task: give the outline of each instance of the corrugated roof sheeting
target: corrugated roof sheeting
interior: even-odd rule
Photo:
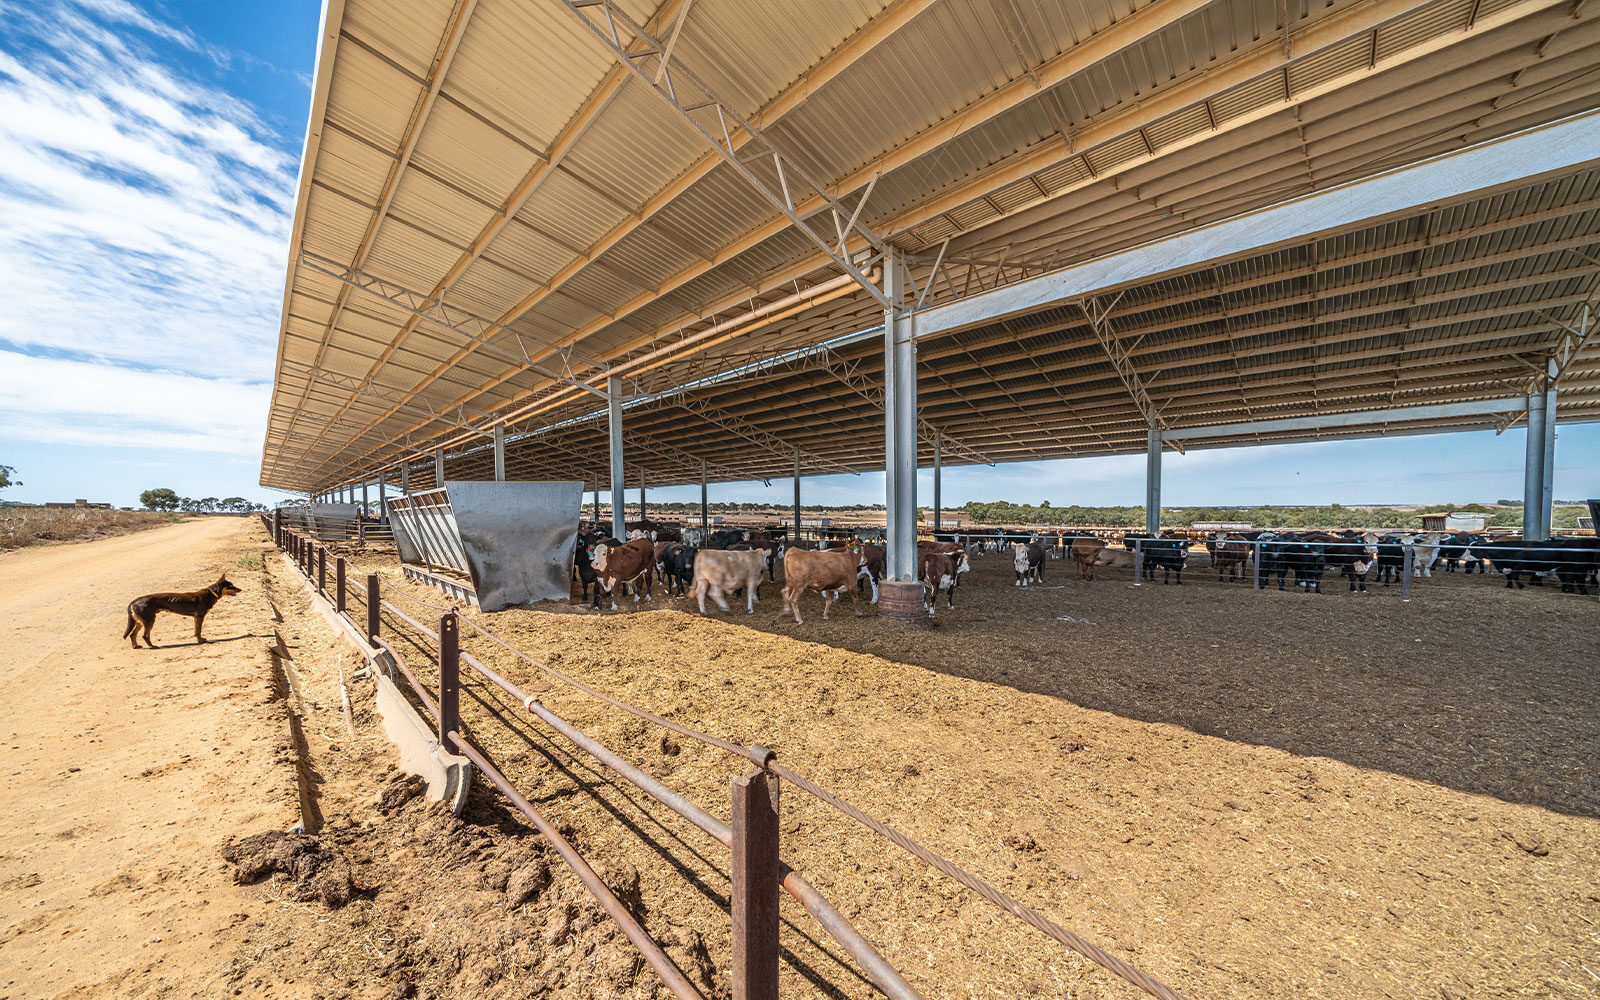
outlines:
[[[998,114],[968,112],[987,95],[1133,12],[1128,0],[1085,6],[948,0],[851,52],[854,61],[767,129],[825,183],[854,172],[939,121],[963,115],[963,133],[879,179],[864,217],[905,227],[893,241],[927,253],[948,236],[955,264],[933,299],[996,283],[995,257],[1012,261],[1001,281],[1110,252],[1567,111],[1600,106],[1600,80],[1591,71],[1600,15],[1514,0],[1430,0],[1369,31],[1311,50],[1288,63],[1158,116],[1140,114],[1145,103],[1249,57],[1269,66],[1289,32],[1363,7],[1302,0],[1218,0]],[[533,300],[511,329],[533,351],[583,331],[575,356],[605,358],[652,347],[839,272],[792,228],[731,254],[777,212],[726,164],[715,167],[644,221],[636,213],[708,153],[703,142],[561,7],[478,0],[362,268],[420,294],[434,288],[487,226],[495,235],[458,274],[444,301],[489,320]],[[1600,248],[1600,180],[1593,171],[1165,278],[1124,293],[1111,327],[1132,339],[1134,363],[1170,393],[1174,416],[1302,405],[1294,383],[1357,401],[1467,394],[1520,377],[1554,338],[1551,320],[1594,287],[1584,259]],[[1079,311],[1060,308],[923,346],[928,405],[985,441],[1006,441],[1005,426],[1038,428],[1038,442],[993,444],[1006,455],[1045,455],[1138,446],[1141,420]],[[300,211],[300,248],[339,262],[355,261],[451,12],[451,0],[349,0],[329,78],[320,145]],[[552,395],[542,379],[466,339],[352,288],[335,329],[326,331],[341,283],[299,267],[285,301],[284,358],[374,382],[420,410],[461,400],[479,411]],[[747,114],[767,104],[886,12],[881,0],[769,9],[737,0],[696,0],[676,53]],[[416,426],[423,441],[457,434],[383,398],[363,399],[283,371],[275,392],[263,477],[285,484],[298,467],[339,478],[396,454],[380,442]],[[865,468],[882,458],[878,411],[838,382],[818,390],[810,375],[775,375],[747,400],[742,382],[710,391],[718,406]],[[657,387],[879,322],[873,301],[859,294],[686,351],[647,373]],[[629,15],[669,33],[680,3],[626,0]],[[1057,135],[1115,117],[1123,133],[1075,151]],[[808,427],[781,408],[789,381],[816,398]],[[540,160],[565,127],[583,126],[559,167]],[[529,179],[537,183],[515,219],[500,225],[494,213]],[[1367,72],[1372,57],[1407,56],[1423,45],[1437,51],[1384,72]],[[589,412],[592,396],[563,402],[534,421]],[[608,74],[625,80],[603,104],[591,101]],[[877,345],[865,345],[861,373],[877,379]],[[303,389],[307,399],[291,443],[284,437]],[[1510,12],[1518,16],[1493,30],[1467,31]],[[771,163],[757,159],[750,169],[775,184]],[[586,260],[599,240],[621,233],[610,249]],[[713,433],[701,446],[734,461]],[[572,438],[588,449],[604,431]]]

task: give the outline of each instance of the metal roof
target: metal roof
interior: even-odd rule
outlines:
[[[1338,191],[1342,185],[1600,108],[1600,7],[1535,0],[1159,0],[1082,6],[1006,0],[856,0],[800,5],[720,1],[328,0],[286,282],[278,365],[262,467],[263,485],[322,490],[448,450],[450,477],[487,477],[487,431],[508,429],[508,475],[606,480],[604,422],[592,419],[608,374],[621,374],[628,389],[627,462],[655,483],[750,478],[791,474],[797,447],[806,474],[883,468],[881,345],[853,334],[881,323],[882,305],[843,271],[881,239],[905,253],[926,313],[977,317],[919,344],[919,399],[928,452],[939,429],[947,462],[1006,461],[1143,450],[1147,420],[1129,390],[1136,383],[1169,427],[1510,397],[1526,392],[1553,352],[1575,348],[1561,378],[1561,420],[1600,418],[1600,353],[1571,334],[1600,272],[1600,147],[1520,183],[1453,191],[1411,211],[1371,211],[1296,240],[1238,228],[1303,195]],[[1146,259],[1211,234],[1233,242],[1131,281],[1098,280],[1073,296],[983,321],[987,298],[1140,250]],[[1506,424],[1509,414],[1328,427],[1318,437]],[[1191,440],[1192,447],[1307,436],[1289,431]],[[755,185],[791,193],[802,229]],[[838,225],[847,254],[830,253],[814,234]],[[669,104],[661,80],[687,103],[716,97],[686,116]],[[631,20],[667,43],[664,54],[627,32]],[[728,123],[726,156],[695,129],[716,129]],[[432,462],[414,468],[413,484],[432,483]]]

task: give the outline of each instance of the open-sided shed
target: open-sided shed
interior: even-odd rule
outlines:
[[[1554,422],[1600,417],[1600,354],[1591,338],[1600,256],[1600,76],[1593,68],[1600,10],[1571,0],[1210,0],[1080,5],[984,0],[751,4],[736,0],[421,0],[328,2],[286,285],[277,377],[263,459],[263,484],[323,494],[375,479],[407,486],[470,478],[577,478],[605,489],[639,473],[660,484],[888,468],[892,550],[910,544],[916,463],[1003,461],[1147,451],[1157,501],[1161,449],[1529,424],[1529,532],[1546,531]]]

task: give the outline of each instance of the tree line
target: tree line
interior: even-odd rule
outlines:
[[[266,510],[266,506],[237,496],[225,498],[207,497],[197,499],[179,496],[176,492],[168,488],[154,488],[142,492],[139,496],[139,504],[146,509],[159,511],[247,513]]]

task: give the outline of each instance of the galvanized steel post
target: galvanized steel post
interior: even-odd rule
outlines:
[[[1542,527],[1544,522],[1539,512],[1544,480],[1543,464],[1545,452],[1545,407],[1546,395],[1542,392],[1536,392],[1527,396],[1527,438],[1525,452],[1523,535],[1525,540],[1534,541],[1543,539]]]
[[[796,448],[794,454],[794,472],[793,481],[794,505],[793,531],[791,537],[791,543],[798,546],[801,538],[801,511],[802,507],[801,488],[801,449]]]
[[[434,458],[435,488],[443,488],[445,481],[445,459],[444,450],[441,448],[435,451]]]
[[[378,503],[378,518],[387,518],[386,481],[386,477],[380,473],[377,483]]]
[[[1553,491],[1554,457],[1558,402],[1557,395],[1559,370],[1555,359],[1550,359],[1547,366],[1544,418],[1545,423],[1542,491],[1539,509],[1541,520],[1541,537],[1547,539],[1552,536],[1553,524]]]
[[[370,639],[379,637],[381,624],[380,613],[380,583],[378,574],[369,574],[367,578],[367,634]]]
[[[622,412],[622,384],[620,376],[612,375],[607,379],[608,405],[608,426],[610,469],[610,491],[612,510],[612,536],[620,539],[626,536],[624,510],[624,468]]]
[[[900,254],[892,249],[885,256],[883,263],[884,290],[890,304],[885,309],[884,338],[886,387],[885,404],[886,430],[886,580],[909,583],[915,579],[917,530],[916,521],[917,417],[916,353],[912,318],[904,308],[904,266]]]
[[[506,477],[505,460],[505,448],[504,425],[496,425],[493,429],[493,455],[494,481],[505,481]]]
[[[460,730],[459,713],[459,625],[456,612],[452,611],[440,616],[438,630],[440,641],[439,663],[440,667],[438,737],[440,745],[448,752],[454,752],[453,742],[449,734]]]
[[[936,534],[941,530],[942,524],[941,512],[942,498],[942,429],[936,429],[934,443],[933,487],[933,529]]]
[[[409,494],[409,462],[402,461],[399,466],[400,480],[399,484],[402,494]]]
[[[1146,523],[1145,530],[1152,535],[1159,535],[1160,528],[1162,439],[1162,433],[1160,427],[1152,423],[1149,427],[1147,437]]]
[[[640,500],[639,517],[641,521],[645,520],[647,516],[646,509],[646,488],[645,484],[646,474],[645,470],[642,466],[638,471],[639,483],[639,494]]]
[[[368,512],[369,495],[367,482],[363,481],[361,488],[360,513],[365,516]]]
[[[1409,601],[1411,596],[1413,571],[1414,567],[1414,537],[1411,543],[1403,545],[1402,586],[1402,601]]]
[[[600,515],[600,481],[599,474],[596,472],[594,483],[593,514],[593,520],[594,530],[598,531],[600,527],[601,516]]]
[[[779,849],[778,779],[761,769],[732,781],[732,815],[731,912],[733,928],[733,970],[732,993],[734,1000],[777,1000],[780,932],[779,887],[782,876]]]
[[[702,458],[700,483],[701,487],[700,516],[702,533],[708,530],[708,493],[707,462]]]

